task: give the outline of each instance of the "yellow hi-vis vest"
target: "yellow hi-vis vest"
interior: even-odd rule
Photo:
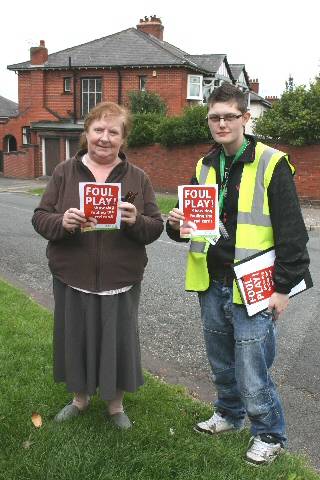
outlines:
[[[273,232],[271,223],[267,192],[276,164],[282,158],[286,158],[293,174],[295,168],[290,164],[287,154],[258,142],[255,149],[255,157],[254,162],[244,163],[239,192],[235,250],[235,263],[263,250],[274,246]],[[207,265],[207,252],[210,245],[205,237],[195,237],[191,240],[187,263],[185,289],[189,291],[204,291],[208,289],[210,281]],[[200,185],[216,183],[216,172],[213,166],[204,165],[202,157],[197,163],[196,172],[196,177]],[[233,302],[241,304],[242,300],[238,289],[234,281],[233,288]]]

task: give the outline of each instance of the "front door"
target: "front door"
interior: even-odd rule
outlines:
[[[62,160],[60,157],[60,139],[58,138],[45,138],[45,175],[50,176],[52,175],[54,169],[58,163]]]

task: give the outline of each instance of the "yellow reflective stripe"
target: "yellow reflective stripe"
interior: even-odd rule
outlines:
[[[209,171],[205,184],[211,185],[212,184],[216,184],[216,174],[215,169],[211,166],[210,165]]]
[[[203,157],[199,159],[196,166],[196,177],[199,183],[200,174],[202,167],[202,165]]]
[[[269,227],[246,224],[238,224],[236,234],[236,242],[235,257],[238,261],[250,255],[243,256],[243,252],[246,250],[252,251],[253,250],[257,251],[261,251],[273,246],[274,242],[273,235],[273,230],[271,226]]]
[[[246,163],[244,166],[240,186],[238,204],[238,211],[245,212],[251,212],[254,193],[256,180],[257,168],[257,162],[255,161],[252,163]]]
[[[253,212],[244,212],[246,213],[240,212],[238,213],[237,222],[240,224],[253,224],[261,226],[269,227],[271,224],[270,218],[268,214],[261,214],[260,212],[256,212],[252,211]]]
[[[203,162],[203,158],[202,158],[197,162],[196,171],[196,177],[198,181],[199,185],[210,184],[215,184],[216,182],[216,173],[213,167],[208,165],[204,165]]]
[[[208,250],[209,244],[209,242],[204,240],[202,237],[199,237],[199,239],[194,239],[190,242],[190,246],[189,251],[193,253],[201,253],[206,254]]]

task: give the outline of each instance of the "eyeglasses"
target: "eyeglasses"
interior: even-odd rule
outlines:
[[[220,116],[216,114],[212,114],[207,116],[207,118],[208,120],[213,122],[214,123],[219,123],[222,119],[224,122],[228,122],[230,123],[243,116],[243,114],[234,114],[230,113],[228,114],[223,115],[225,116]]]

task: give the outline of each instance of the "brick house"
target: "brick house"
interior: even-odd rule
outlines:
[[[15,117],[19,114],[18,108],[18,104],[10,100],[0,96],[0,133],[3,129],[4,132],[4,127],[8,123],[10,119]],[[17,143],[15,137],[9,134],[3,135],[2,141],[3,149],[0,149],[0,174],[3,173],[4,168],[3,161],[3,151],[12,151],[17,150]]]
[[[78,148],[78,140],[83,128],[83,117],[95,104],[106,100],[124,104],[128,104],[128,92],[142,90],[158,93],[167,103],[169,115],[178,115],[188,105],[205,102],[211,90],[223,81],[237,83],[225,55],[191,55],[163,40],[163,26],[159,17],[142,18],[136,28],[130,28],[94,41],[49,54],[44,41],[40,40],[40,46],[30,48],[30,60],[7,67],[18,74],[19,113],[0,125],[0,149],[3,153],[2,168],[6,176],[35,177],[50,175],[57,163],[73,155]],[[239,79],[243,89],[249,89],[248,75],[239,72]]]

